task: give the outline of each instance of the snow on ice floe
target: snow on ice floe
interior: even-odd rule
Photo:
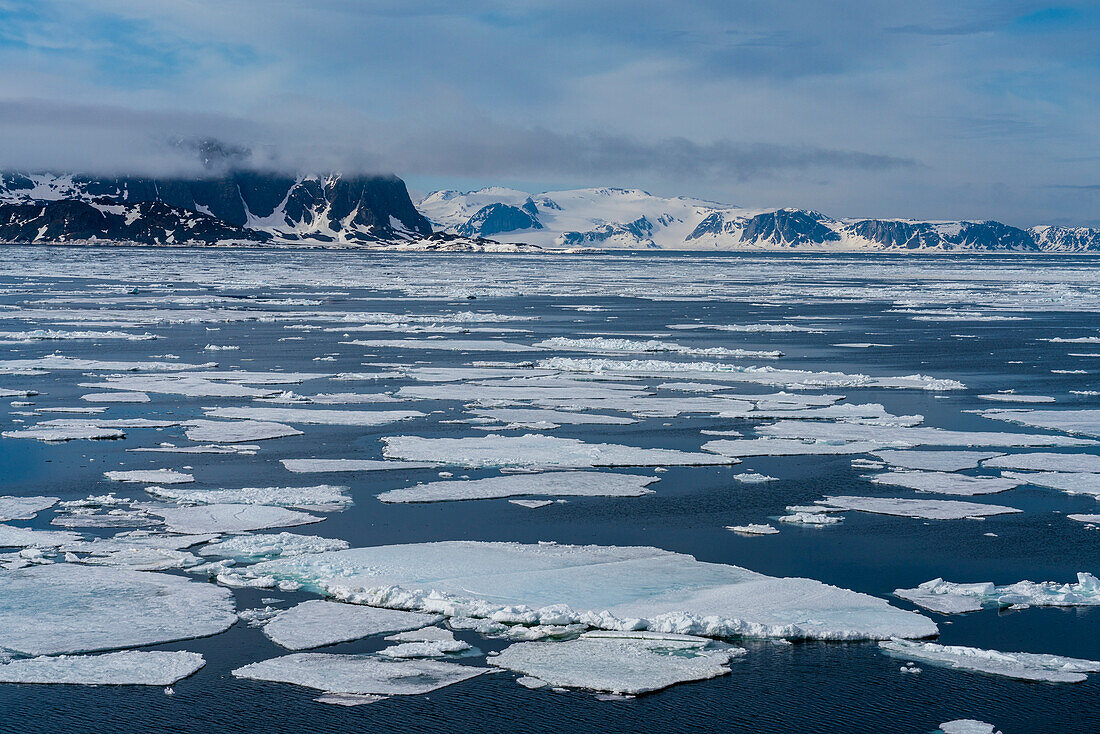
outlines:
[[[45,656],[15,660],[0,664],[0,683],[110,685],[143,685],[166,686],[188,677],[204,666],[205,661],[202,655],[193,652],[139,651],[130,650],[96,655],[67,655],[52,657]]]
[[[924,616],[896,609],[884,600],[802,578],[774,578],[731,565],[698,562],[691,556],[645,547],[581,546],[462,541],[455,541],[360,548],[264,562],[248,569],[254,574],[299,582],[341,600],[391,608],[440,613],[450,617],[475,617],[508,624],[535,625],[581,624],[593,628],[698,634],[715,637],[737,636],[833,639],[921,638],[936,634],[936,626]]]
[[[662,689],[680,683],[707,679],[731,673],[728,662],[747,652],[743,649],[714,643],[707,639],[682,635],[664,635],[622,632],[595,632],[568,641],[526,642],[514,644],[487,660],[491,665],[513,671],[555,687],[577,688],[623,695],[637,695]]]
[[[143,392],[103,392],[101,393],[90,393],[82,395],[81,399],[86,401],[93,402],[128,403],[145,403],[150,402],[149,396]]]
[[[877,457],[891,466],[903,469],[945,472],[951,472],[977,468],[981,462],[1002,455],[998,452],[920,450],[922,451],[902,450],[883,450],[872,453]]]
[[[1015,423],[1027,426],[1080,434],[1091,436],[1100,436],[1100,409],[1060,410],[1035,410],[990,409],[979,412],[986,418]]]
[[[927,642],[916,642],[905,640],[892,640],[879,642],[881,650],[893,656],[956,669],[1000,676],[1021,680],[1060,683],[1075,683],[1085,681],[1089,672],[1100,672],[1100,662],[1054,655],[1017,652],[1004,652],[961,646],[950,646]]]
[[[1007,471],[1003,471],[1001,475],[1013,481],[1059,490],[1071,494],[1083,494],[1090,495],[1100,500],[1100,473],[1082,472],[1032,472],[1026,473]]]
[[[296,473],[312,473],[345,472],[426,469],[438,467],[436,463],[381,460],[349,459],[284,459],[280,461],[287,470]]]
[[[147,492],[158,497],[191,504],[218,504],[263,505],[297,508],[318,511],[332,511],[345,509],[354,503],[347,493],[349,488],[345,486],[316,485],[304,487],[267,487],[220,489],[181,489],[152,486],[146,488]]]
[[[6,522],[12,520],[24,520],[33,519],[39,512],[51,508],[60,500],[56,497],[43,496],[17,497],[13,496],[0,496],[0,522]]]
[[[390,490],[377,496],[379,500],[390,503],[428,502],[503,498],[528,495],[557,496],[583,496],[634,497],[652,493],[648,485],[657,482],[659,478],[640,475],[597,472],[566,471],[529,474],[518,474],[472,480],[439,481],[420,484],[410,488]]]
[[[393,411],[369,411],[303,408],[243,407],[239,408],[217,408],[207,409],[203,412],[209,417],[255,421],[284,422],[294,424],[370,426],[382,425],[425,416],[422,412],[413,410]]]
[[[144,470],[107,471],[103,474],[108,480],[133,483],[154,483],[169,484],[190,483],[195,481],[193,475],[162,468],[160,469]]]
[[[1021,510],[1010,507],[952,500],[915,499],[843,496],[830,496],[816,502],[825,510],[836,509],[932,520],[969,519],[1022,512]]]
[[[280,612],[264,626],[263,631],[271,639],[282,647],[292,650],[303,650],[362,638],[373,635],[416,629],[437,623],[443,618],[439,615],[380,608],[322,600],[308,600],[294,607]]]
[[[900,486],[922,492],[969,496],[998,493],[1013,489],[1025,482],[1013,477],[970,476],[950,472],[928,471],[901,470],[872,475],[870,478],[873,483],[894,486]]]
[[[57,563],[7,571],[0,575],[0,648],[30,655],[47,655],[84,652],[139,646],[212,635],[224,631],[236,622],[232,594],[227,589],[166,574],[63,563]]]
[[[163,518],[170,531],[186,534],[221,533],[239,533],[276,527],[293,526],[319,522],[325,518],[276,506],[245,504],[211,504],[198,506],[157,509],[151,512]]]
[[[1035,452],[1014,454],[996,457],[983,462],[983,467],[992,468],[1045,472],[1090,473],[1100,473],[1100,456],[1093,454],[1072,454]]]
[[[923,426],[896,426],[846,422],[839,423],[787,420],[757,428],[757,434],[770,437],[841,443],[855,441],[879,442],[881,447],[910,448],[921,445],[940,446],[1024,447],[1037,446],[1087,446],[1096,445],[1096,441],[1056,435],[1040,435],[1016,433],[959,431]]]
[[[721,456],[668,449],[640,448],[613,444],[588,443],[575,439],[558,438],[536,434],[526,434],[522,436],[505,436],[494,434],[482,437],[460,438],[428,438],[413,436],[384,437],[385,446],[383,452],[387,458],[444,463],[475,467],[484,466],[548,466],[577,468],[623,466],[684,466],[717,465],[737,463],[736,459]]]
[[[187,422],[186,437],[192,441],[218,443],[242,443],[298,435],[303,432],[282,423],[250,420],[230,421],[192,420]]]
[[[1039,582],[1023,581],[998,587],[991,582],[975,583],[951,583],[939,578],[923,583],[913,589],[897,589],[893,594],[932,611],[948,614],[976,611],[982,608],[983,604],[995,604],[1000,607],[1021,606],[1052,606],[1063,607],[1100,605],[1100,580],[1091,574],[1083,572],[1077,574],[1077,583]]]
[[[670,342],[665,342],[654,340],[640,341],[618,338],[597,337],[585,338],[553,337],[534,344],[537,348],[560,351],[622,354],[664,352],[704,356],[719,356],[762,359],[777,359],[782,356],[782,352],[770,350],[750,350],[722,347],[692,347]]]
[[[411,695],[424,694],[484,674],[488,669],[434,660],[392,660],[366,655],[343,655],[319,653],[296,653],[248,665],[232,671],[233,675],[240,678],[293,684],[331,693],[366,695]]]
[[[427,339],[382,339],[354,340],[340,343],[344,344],[371,348],[394,349],[460,351],[523,352],[531,352],[542,351],[540,347],[511,342],[493,340],[459,339]]]
[[[711,362],[673,362],[657,360],[632,360],[584,359],[561,357],[553,357],[537,361],[538,368],[559,370],[563,372],[577,372],[627,376],[661,377],[679,379],[691,373],[700,379],[773,385],[796,389],[810,389],[830,387],[857,387],[940,391],[966,389],[964,384],[954,380],[936,378],[919,374],[894,377],[874,377],[866,375],[835,372],[818,372],[768,367],[742,366]]]
[[[993,724],[973,719],[959,719],[939,724],[939,731],[943,734],[1002,734]]]
[[[294,556],[310,553],[319,553],[348,549],[349,543],[345,540],[303,535],[286,532],[263,534],[249,534],[232,537],[222,541],[208,544],[198,551],[202,556],[217,556],[247,562]]]

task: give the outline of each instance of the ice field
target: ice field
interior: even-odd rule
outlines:
[[[237,250],[6,247],[0,255],[0,398],[8,405],[0,431],[0,731],[208,730],[373,731],[1087,732],[1100,726],[1100,354],[1100,261],[1077,256],[685,255],[540,256]]]

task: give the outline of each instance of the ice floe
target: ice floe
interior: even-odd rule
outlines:
[[[31,496],[27,497],[5,496],[0,496],[0,522],[6,522],[12,520],[26,520],[34,518],[39,512],[51,508],[58,502],[59,498],[47,496]]]
[[[839,639],[884,639],[892,636],[920,638],[936,634],[936,626],[925,617],[894,608],[883,600],[806,579],[770,577],[734,566],[699,562],[690,556],[646,547],[583,546],[453,541],[362,548],[269,561],[250,567],[251,573],[295,581],[343,600],[391,608],[442,613],[450,617],[475,617],[511,624],[579,624],[604,629],[643,630],[706,635]]]
[[[296,653],[248,665],[232,671],[233,676],[240,678],[292,684],[332,693],[367,695],[411,695],[424,694],[484,674],[488,669],[431,660],[392,660],[366,655],[343,655],[319,653]]]
[[[242,408],[214,408],[203,411],[208,417],[234,419],[250,421],[284,422],[289,423],[323,425],[377,426],[425,416],[423,412],[410,410],[394,411],[368,411],[303,408],[244,407]]]
[[[728,664],[732,658],[746,653],[745,649],[715,644],[707,639],[682,635],[663,635],[623,632],[619,633],[597,632],[583,635],[577,639],[561,642],[525,642],[512,645],[487,660],[491,665],[507,669],[556,687],[579,688],[625,695],[636,695],[662,689],[679,683],[707,679],[731,673]]]
[[[905,469],[944,472],[952,472],[967,469],[977,468],[981,462],[1002,455],[998,452],[963,451],[909,450],[883,450],[874,452],[874,455],[893,467]]]
[[[383,453],[388,458],[416,461],[427,461],[475,467],[484,466],[546,466],[578,468],[624,466],[686,466],[737,464],[736,458],[666,449],[633,447],[613,444],[588,443],[575,439],[567,439],[534,434],[513,437],[493,434],[483,437],[461,438],[428,438],[413,436],[385,437]]]
[[[767,359],[776,359],[782,356],[782,352],[766,350],[750,350],[722,347],[692,347],[674,343],[654,340],[640,341],[617,338],[598,337],[586,338],[553,337],[534,344],[537,348],[560,351],[620,354],[666,352],[691,355]]]
[[[108,471],[103,474],[108,480],[133,483],[151,483],[172,484],[189,483],[194,482],[194,475],[161,468],[163,469],[143,470]]]
[[[189,440],[200,442],[223,443],[239,443],[271,439],[302,434],[303,432],[281,423],[250,420],[232,421],[193,420],[188,422],[185,434]]]
[[[991,409],[981,411],[981,415],[987,418],[1033,427],[1055,430],[1092,436],[1100,436],[1100,409],[1058,410],[1030,410]]]
[[[431,338],[424,339],[376,339],[347,341],[340,343],[371,348],[419,350],[467,351],[518,352],[530,352],[541,351],[541,348],[513,342],[491,340]]]
[[[1000,730],[996,730],[995,726],[986,722],[972,719],[959,719],[939,724],[939,731],[943,734],[1001,734]]]
[[[882,448],[882,444],[865,441],[860,441],[835,443],[806,441],[795,439],[759,438],[757,439],[739,439],[735,440],[723,439],[706,442],[701,447],[705,450],[732,457],[769,456],[798,455],[841,455],[867,453]]]
[[[1077,583],[1039,582],[1023,581],[1003,586],[997,586],[991,582],[977,583],[951,583],[939,578],[923,583],[913,589],[897,589],[894,594],[932,611],[948,614],[978,611],[985,604],[995,604],[1000,607],[1021,606],[1052,606],[1063,607],[1100,605],[1100,580],[1091,574],[1083,572],[1077,574]]]
[[[452,640],[436,640],[404,642],[384,648],[378,651],[377,655],[393,658],[415,658],[438,657],[465,652],[478,654],[470,644],[460,640],[450,639]]]
[[[179,489],[156,486],[147,487],[146,491],[154,496],[186,503],[211,505],[216,504],[261,505],[298,508],[317,511],[343,510],[352,504],[352,500],[347,494],[348,486],[317,485],[304,487],[266,487],[223,489]]]
[[[959,431],[923,426],[899,426],[801,421],[781,421],[774,424],[762,426],[757,429],[758,434],[771,437],[828,442],[848,442],[859,441],[878,442],[880,447],[909,448],[922,445],[941,446],[973,446],[1018,447],[1041,446],[1076,446],[1095,445],[1094,441],[1063,436],[1012,433]]]
[[[1100,473],[1082,472],[1030,472],[1026,473],[1007,471],[1003,471],[1002,476],[1022,484],[1028,484],[1055,489],[1071,494],[1083,494],[1090,495],[1100,500]]]
[[[647,486],[659,480],[655,477],[601,472],[545,472],[533,474],[519,474],[473,480],[444,481],[425,483],[409,488],[390,490],[377,496],[381,501],[390,503],[425,502],[503,498],[527,495],[560,496],[592,496],[633,497],[653,493]]]
[[[969,476],[950,472],[905,470],[887,472],[871,476],[871,482],[878,484],[904,487],[922,492],[969,496],[997,493],[1013,489],[1025,482],[1010,477]]]
[[[202,556],[218,556],[248,562],[300,555],[307,553],[317,553],[347,549],[349,545],[347,541],[316,536],[310,536],[284,532],[265,534],[250,534],[238,536],[204,546],[199,552]]]
[[[1004,652],[961,646],[951,646],[928,642],[917,642],[905,640],[891,640],[878,643],[883,651],[897,657],[955,669],[1001,676],[1021,680],[1061,683],[1076,683],[1085,681],[1089,672],[1100,672],[1100,662],[1054,655],[1017,652]]]
[[[269,528],[300,525],[321,522],[322,517],[274,506],[247,504],[212,504],[199,506],[156,509],[151,512],[163,518],[170,531],[185,534],[220,533],[239,533]]]
[[[1100,473],[1100,455],[1090,454],[1082,454],[1050,453],[1036,452],[1012,454],[989,459],[983,462],[983,466],[990,468],[1008,469],[1028,471],[1080,473]]]
[[[393,460],[333,459],[284,459],[280,461],[287,470],[296,473],[315,473],[401,470],[428,469],[437,467],[438,463],[416,462],[410,462]]]
[[[291,650],[301,650],[353,640],[373,635],[410,630],[437,623],[441,619],[441,615],[378,608],[321,600],[309,600],[289,609],[280,612],[264,626],[263,631],[268,637],[281,646]]]
[[[1049,396],[1031,395],[1026,395],[1014,393],[995,393],[978,395],[979,399],[998,402],[1023,403],[1055,403],[1055,398]]]
[[[130,650],[96,655],[65,655],[53,657],[44,656],[15,660],[0,664],[0,683],[105,685],[144,685],[167,686],[191,675],[206,664],[203,656],[195,652],[137,651]]]
[[[744,525],[727,526],[727,529],[741,534],[750,535],[767,535],[779,533],[779,530],[769,524],[748,524]]]
[[[56,563],[8,571],[0,575],[0,648],[32,655],[46,655],[83,652],[138,646],[218,634],[237,621],[231,593],[227,589],[166,574],[64,563]]]
[[[979,518],[1005,514],[1018,513],[1022,510],[1010,507],[952,500],[914,499],[843,496],[830,496],[816,502],[825,509],[832,508],[906,517],[941,520]]]
[[[80,540],[82,536],[76,533],[65,531],[42,530],[16,527],[5,525],[0,525],[0,548],[17,547],[21,548],[42,547],[55,547]]]
[[[146,403],[150,402],[149,396],[143,392],[105,392],[101,393],[90,393],[82,395],[80,399],[91,402],[128,403]]]
[[[634,419],[617,416],[612,416],[593,413],[583,413],[567,412],[545,409],[490,409],[472,411],[476,416],[488,418],[494,421],[511,424],[522,424],[526,425],[540,423],[564,425],[623,425],[635,423]]]

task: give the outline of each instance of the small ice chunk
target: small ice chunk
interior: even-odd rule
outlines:
[[[942,734],[1001,734],[1001,732],[995,729],[995,726],[986,722],[972,719],[959,719],[939,724],[939,729]]]
[[[536,509],[554,504],[553,500],[536,500],[514,499],[509,501],[509,503],[530,509]]]
[[[328,693],[315,698],[314,701],[320,703],[349,707],[364,705],[386,700],[389,697],[376,695],[337,693]]]
[[[406,642],[429,641],[452,641],[456,639],[450,630],[435,626],[416,629],[385,636],[386,641]]]
[[[287,470],[296,473],[354,472],[363,471],[377,471],[423,469],[434,468],[439,464],[421,462],[415,462],[380,460],[346,459],[310,459],[284,459],[280,461]]]
[[[888,654],[903,658],[956,669],[1001,676],[1020,680],[1073,683],[1085,681],[1087,672],[1100,672],[1100,662],[1054,655],[1016,652],[1004,652],[961,646],[950,646],[929,642],[917,642],[897,639],[878,643],[881,649]]]
[[[201,506],[172,508],[152,510],[153,514],[163,517],[170,531],[185,534],[220,533],[239,533],[275,527],[290,526],[321,522],[324,518],[306,513],[273,506],[244,504],[213,504]]]
[[[791,524],[814,526],[822,526],[842,523],[843,518],[823,512],[812,512],[798,511],[787,515],[777,517],[778,521]]]
[[[1013,478],[978,476],[969,476],[950,472],[905,470],[887,472],[871,476],[871,481],[877,484],[900,486],[922,492],[968,496],[998,493],[1013,489],[1023,483]]]
[[[990,582],[978,583],[951,583],[938,578],[921,584],[916,589],[897,589],[893,594],[931,610],[946,614],[961,613],[980,610],[983,603],[996,604],[1000,607],[1027,606],[1047,606],[1062,607],[1085,606],[1100,606],[1100,580],[1088,572],[1078,572],[1076,583],[1042,582],[1021,581],[1013,584],[997,586]]]
[[[735,474],[733,478],[737,481],[743,483],[755,484],[760,483],[765,483],[779,480],[777,478],[751,471]]]
[[[137,651],[132,650],[95,655],[65,655],[54,657],[43,656],[0,663],[0,683],[111,685],[170,685],[193,674],[205,664],[203,656],[195,652]]]
[[[296,653],[244,666],[231,672],[239,678],[288,683],[332,693],[366,695],[410,695],[423,694],[484,674],[487,669],[434,660],[391,660],[365,655],[344,655],[317,653]]]
[[[377,496],[381,501],[390,503],[409,502],[425,502],[503,498],[527,495],[556,496],[592,496],[633,497],[654,493],[646,486],[659,480],[655,477],[640,475],[603,472],[564,471],[509,475],[475,480],[442,481],[420,484],[410,488],[390,490]]]
[[[1003,514],[1018,513],[1022,511],[1011,507],[950,500],[885,498],[845,496],[829,496],[817,502],[826,509],[832,508],[906,517],[943,520],[985,517]]]
[[[279,645],[292,650],[308,649],[357,639],[377,634],[413,629],[436,623],[442,618],[438,615],[379,608],[321,600],[309,600],[276,615],[264,628],[265,634]]]
[[[26,520],[33,519],[37,513],[50,508],[58,502],[59,498],[47,496],[31,496],[27,497],[5,496],[0,496],[0,523],[12,520]]]
[[[458,640],[437,640],[433,641],[426,641],[404,642],[380,650],[378,654],[385,657],[398,658],[412,658],[441,657],[448,654],[470,651],[473,647],[465,642]]]
[[[104,472],[104,476],[110,480],[114,481],[136,483],[149,483],[172,484],[189,483],[194,482],[194,476],[189,474],[161,468],[162,469],[144,470],[110,471]]]
[[[633,695],[659,690],[679,683],[707,679],[730,673],[729,662],[735,656],[745,654],[745,649],[725,646],[711,647],[709,640],[676,635],[648,635],[636,633],[600,633],[584,635],[571,641],[529,642],[515,644],[487,660],[491,665],[511,670],[554,686]]]

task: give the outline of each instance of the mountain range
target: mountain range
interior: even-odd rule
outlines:
[[[194,178],[106,177],[66,174],[0,172],[0,243],[131,243],[160,246],[235,244],[516,251],[533,250],[692,250],[715,251],[792,250],[866,250],[948,252],[1100,252],[1100,230],[1057,226],[1014,227],[995,221],[920,221],[901,219],[841,219],[804,209],[748,209],[685,197],[658,197],[637,189],[591,188],[533,194],[499,187],[467,192],[435,191],[414,204],[403,181],[395,176],[287,175],[232,170]]]

